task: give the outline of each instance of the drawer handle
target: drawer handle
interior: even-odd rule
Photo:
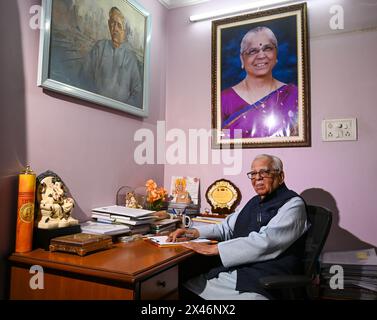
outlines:
[[[158,280],[157,282],[157,286],[160,286],[164,288],[166,287],[166,281],[164,281]]]

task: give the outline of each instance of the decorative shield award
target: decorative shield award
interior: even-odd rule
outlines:
[[[211,205],[212,213],[224,214],[228,214],[233,213],[236,208],[239,204],[242,198],[240,190],[230,181],[225,179],[221,179],[216,181],[210,185],[206,192],[206,196],[207,202]]]

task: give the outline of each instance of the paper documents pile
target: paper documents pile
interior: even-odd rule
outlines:
[[[377,300],[377,256],[374,248],[362,250],[352,251],[326,252],[322,254],[321,261],[321,274],[322,278],[321,285],[322,292],[324,297],[343,299]],[[342,287],[340,281],[343,281],[343,289],[338,287]],[[340,277],[342,271],[344,278]]]
[[[93,234],[100,234],[116,236],[131,234],[138,232],[148,232],[150,229],[150,222],[155,220],[149,217],[154,212],[140,209],[132,209],[120,206],[108,206],[92,209],[92,220],[81,224],[81,230],[86,233]]]
[[[165,233],[169,233],[175,230],[180,223],[181,223],[181,219],[175,218],[176,219],[169,218],[157,221],[151,223],[151,233],[158,235]]]
[[[92,221],[88,221],[81,224],[81,229],[83,233],[92,234],[114,235],[124,234],[125,233],[129,232],[130,228],[127,226],[110,224],[102,223]]]

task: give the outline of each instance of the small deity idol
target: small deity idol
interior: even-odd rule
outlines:
[[[38,217],[36,222],[39,229],[52,229],[61,228],[78,224],[78,220],[74,219],[71,215],[74,207],[74,200],[66,195],[66,188],[62,180],[53,171],[47,171],[37,177],[38,184],[37,190],[38,212]]]
[[[137,201],[134,193],[132,192],[127,192],[126,197],[125,206],[129,208],[132,208],[141,209],[142,207],[143,206],[139,205]]]

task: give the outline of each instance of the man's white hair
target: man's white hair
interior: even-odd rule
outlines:
[[[272,155],[264,154],[259,154],[261,155],[257,155],[254,159],[253,162],[259,159],[267,159],[271,161],[273,169],[279,171],[277,172],[282,172],[283,170],[283,164],[280,158],[277,157]]]

